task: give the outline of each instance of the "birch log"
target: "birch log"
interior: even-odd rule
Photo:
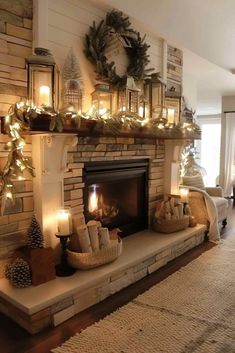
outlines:
[[[102,227],[101,226],[98,230],[100,239],[99,238],[100,242],[100,249],[105,249],[110,247],[110,239],[109,232],[108,228]]]
[[[77,232],[81,249],[83,253],[91,253],[92,251],[92,249],[89,234],[88,229],[86,225],[82,225],[78,227],[77,228]]]
[[[179,215],[179,219],[183,219],[184,214],[183,213],[183,204],[181,203],[178,204]]]
[[[91,245],[93,252],[95,252],[99,250],[99,239],[97,223],[96,221],[89,221],[87,224],[90,240]]]

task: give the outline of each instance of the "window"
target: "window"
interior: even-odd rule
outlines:
[[[218,116],[204,117],[198,117],[197,121],[202,131],[202,136],[200,141],[196,141],[195,145],[199,154],[200,159],[199,162],[202,167],[204,167],[207,173],[204,177],[204,181],[206,186],[214,186],[218,183],[220,167],[220,148],[221,126],[221,118],[219,114]]]

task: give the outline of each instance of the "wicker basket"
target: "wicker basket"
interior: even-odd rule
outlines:
[[[158,232],[165,233],[170,233],[178,231],[185,229],[189,226],[189,216],[185,215],[184,218],[183,218],[179,220],[159,220],[155,218],[154,217],[153,224],[153,229]]]
[[[116,240],[111,240],[111,245],[109,248],[100,250],[96,252],[90,253],[82,253],[74,252],[68,249],[67,248],[68,260],[69,265],[75,268],[84,270],[94,268],[104,264],[106,264],[115,260],[122,252],[122,241],[119,237],[118,241]]]

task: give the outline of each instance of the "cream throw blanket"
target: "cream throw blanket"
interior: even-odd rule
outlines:
[[[209,194],[205,191],[196,187],[184,185],[180,185],[180,188],[186,188],[190,190],[200,192],[204,197],[208,214],[210,226],[209,224],[209,232],[208,236],[210,241],[219,241],[220,239],[220,232],[218,222],[218,215],[216,206],[213,200]]]

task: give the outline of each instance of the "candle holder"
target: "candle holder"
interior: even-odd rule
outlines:
[[[67,258],[68,256],[66,252],[67,246],[67,241],[71,234],[60,236],[62,235],[56,234],[56,237],[60,239],[61,249],[61,263],[55,266],[56,271],[56,275],[60,277],[66,277],[71,275],[75,273],[76,269],[73,268],[68,265]]]

